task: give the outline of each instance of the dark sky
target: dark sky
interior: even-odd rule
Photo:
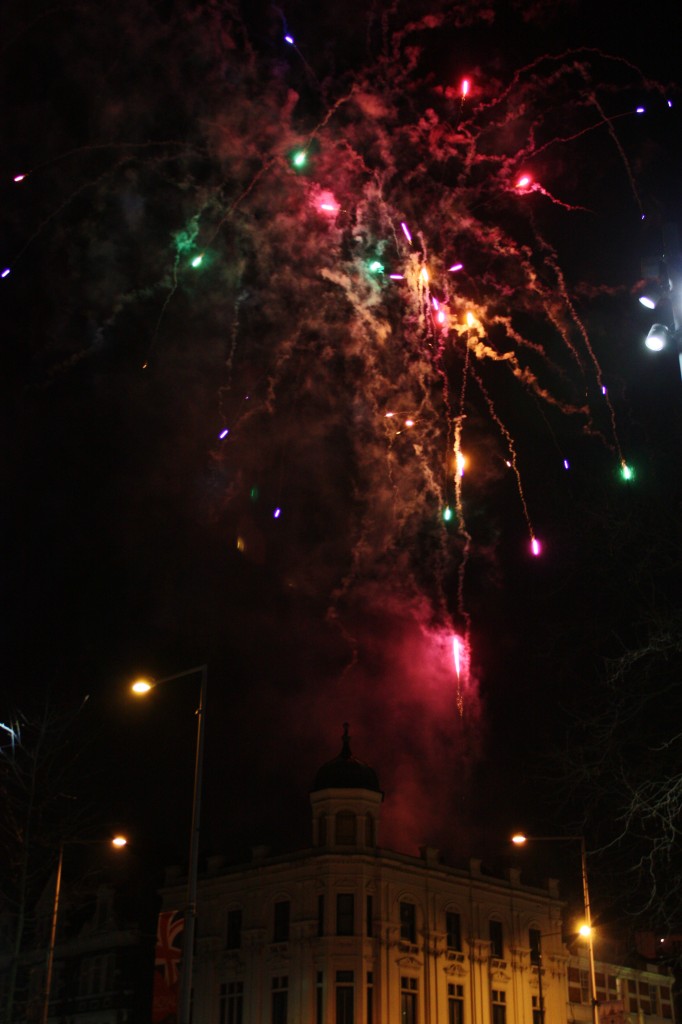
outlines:
[[[653,357],[640,346],[651,320],[634,300],[643,258],[662,255],[664,225],[680,222],[679,5],[657,5],[655,24],[645,28],[619,6],[575,3],[348,5],[236,6],[208,3],[8,4],[3,11],[0,259],[12,272],[1,281],[5,500],[3,517],[5,714],[52,699],[73,706],[91,695],[80,720],[94,747],[88,795],[163,857],[182,856],[189,811],[195,682],[171,682],[143,708],[122,697],[126,679],[142,670],[160,676],[209,663],[205,847],[306,842],[306,795],[317,765],[337,753],[343,721],[350,720],[354,752],[376,768],[386,791],[384,843],[406,850],[430,841],[456,853],[499,850],[511,825],[560,830],[566,815],[544,759],[559,752],[574,711],[588,706],[605,659],[638,642],[647,616],[678,601],[681,383],[673,354]],[[453,631],[462,638],[464,662],[458,689],[452,656]],[[459,449],[470,460],[458,484],[455,457]],[[622,461],[635,469],[631,484],[619,479]],[[543,542],[542,556],[530,555],[531,536]]]

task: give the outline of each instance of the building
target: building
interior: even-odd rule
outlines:
[[[513,868],[504,879],[488,876],[476,859],[464,870],[442,864],[436,849],[425,847],[419,858],[379,848],[382,794],[376,772],[352,755],[346,726],[341,753],[317,772],[311,794],[313,847],[286,856],[270,856],[264,848],[254,848],[251,863],[227,868],[220,858],[211,858],[199,884],[197,944],[194,966],[193,1022],[197,1024],[541,1024],[544,1020],[564,1024],[591,1021],[591,996],[586,961],[572,954],[563,941],[563,905],[554,880],[545,889],[524,885]],[[597,969],[607,1024],[659,1024],[672,1019],[669,977],[599,964]],[[183,907],[185,891],[178,877],[169,876],[161,898],[166,912]],[[637,1007],[630,1001],[633,983]]]
[[[140,970],[151,954],[151,941],[143,939],[137,919],[141,910],[141,901],[130,888],[129,880],[115,885],[99,876],[90,879],[81,874],[75,879],[72,874],[62,889],[49,1001],[46,1009],[45,1000],[47,955],[54,904],[54,878],[45,888],[30,917],[32,924],[16,964],[11,956],[12,922],[8,919],[4,945],[0,944],[0,1024],[28,1024],[45,1020],[52,1024],[136,1024],[148,1020],[150,993],[148,972]],[[7,1003],[9,982],[13,967],[16,972],[11,1010]]]

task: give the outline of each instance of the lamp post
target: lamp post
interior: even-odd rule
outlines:
[[[108,841],[104,840],[76,840],[60,840],[52,911],[49,943],[47,956],[43,1003],[41,1015],[41,1024],[47,1024],[49,1013],[49,1007],[51,991],[57,928],[61,890],[61,884],[63,867],[64,849],[66,845],[92,845]],[[113,837],[110,842],[115,848],[122,848],[127,844],[127,840],[121,835]]]
[[[585,923],[580,929],[580,934],[587,938],[590,978],[592,1017],[592,1024],[599,1024],[593,937],[587,867],[586,848],[584,836],[578,835],[556,836],[528,836],[518,833],[512,837],[512,842],[518,845],[524,845],[527,841],[538,842],[551,842],[576,841],[580,842],[581,860],[581,868],[584,908]]]
[[[136,695],[144,695],[156,686],[170,681],[199,673],[201,680],[198,706],[196,711],[197,719],[197,730],[189,853],[187,890],[183,946],[180,979],[179,1024],[190,1024],[194,945],[196,928],[199,840],[200,835],[202,780],[204,755],[205,711],[206,706],[208,666],[204,664],[155,680],[139,679],[130,686]]]

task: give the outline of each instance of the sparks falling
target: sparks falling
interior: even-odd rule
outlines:
[[[280,21],[266,41],[244,40],[245,26],[226,11],[220,33],[206,31],[212,45],[195,54],[187,33],[178,31],[173,66],[188,75],[177,139],[108,147],[120,110],[150,110],[154,100],[143,94],[107,108],[91,151],[69,155],[72,194],[54,193],[0,274],[3,279],[29,254],[2,293],[13,295],[34,251],[55,231],[56,249],[68,248],[72,278],[85,277],[91,262],[98,267],[97,294],[90,297],[96,329],[113,350],[132,335],[153,336],[143,363],[150,375],[187,357],[199,381],[211,373],[213,404],[203,401],[214,476],[207,487],[232,547],[248,555],[258,531],[276,570],[295,593],[322,595],[334,619],[379,580],[412,600],[418,593],[443,631],[463,622],[463,640],[453,639],[460,715],[463,708],[461,678],[472,679],[468,621],[470,565],[485,566],[502,521],[526,556],[539,557],[545,524],[535,522],[537,489],[523,484],[543,423],[535,416],[531,428],[517,409],[541,410],[550,433],[560,428],[603,440],[624,480],[634,476],[620,449],[613,412],[583,314],[587,299],[576,306],[563,272],[557,234],[582,228],[573,197],[578,172],[562,182],[562,168],[576,159],[593,169],[595,139],[610,173],[623,172],[636,195],[636,181],[613,122],[625,111],[632,117],[631,98],[619,109],[615,79],[657,92],[636,70],[596,50],[540,57],[502,79],[497,63],[460,79],[461,67],[438,81],[438,64],[430,59],[452,31],[445,17],[402,22],[397,7],[386,8],[383,29],[392,46],[349,65],[337,79],[327,48],[309,48]],[[56,270],[66,338],[82,330],[83,304]],[[264,496],[262,517],[250,533],[242,523],[242,498],[255,518],[260,511],[244,491],[256,478]],[[97,358],[91,340],[82,339],[60,364],[66,374],[84,357]],[[11,190],[16,202],[51,185],[31,163],[28,190]],[[95,243],[92,226],[103,209],[112,217],[112,238]],[[508,487],[511,497],[503,515],[487,496]],[[144,267],[127,263],[133,249],[148,254]],[[230,65],[230,103],[225,102],[224,73]],[[611,105],[593,124],[584,114]]]

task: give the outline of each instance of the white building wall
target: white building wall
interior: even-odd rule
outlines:
[[[475,860],[468,873],[438,865],[431,850],[424,859],[375,852],[342,854],[311,851],[292,859],[259,863],[201,881],[199,889],[197,954],[195,960],[194,1024],[219,1024],[220,984],[237,980],[243,983],[243,1024],[271,1024],[271,978],[288,977],[288,1024],[316,1024],[316,973],[324,974],[324,1003],[321,1024],[336,1024],[335,981],[337,970],[353,971],[355,984],[354,1024],[366,1024],[366,974],[373,972],[374,1024],[401,1024],[401,977],[417,979],[418,1024],[448,1024],[448,984],[463,985],[466,1024],[492,1024],[491,989],[506,993],[506,1024],[532,1024],[532,996],[538,994],[537,971],[530,963],[528,927],[536,927],[545,935],[543,992],[549,1020],[565,1020],[565,956],[560,937],[561,905],[555,894],[521,886],[516,875],[504,881],[484,876]],[[355,935],[336,936],[336,896],[350,891],[355,895]],[[273,906],[280,898],[291,901],[289,941],[273,942]],[[235,906],[242,910],[242,945],[239,951],[226,950],[227,914]],[[416,942],[404,942],[400,936],[400,901],[412,902],[416,909]],[[460,913],[462,953],[447,951],[445,914],[449,908]],[[489,923],[492,916],[502,922],[504,944],[503,957],[491,957]],[[182,905],[182,890],[170,889],[163,895],[166,907]],[[318,937],[318,895],[325,897],[325,935]],[[367,936],[366,895],[373,900],[372,936]]]

